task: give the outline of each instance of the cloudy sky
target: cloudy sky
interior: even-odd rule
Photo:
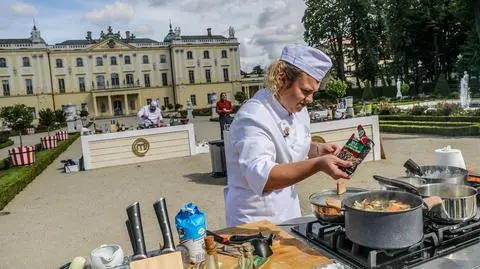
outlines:
[[[240,48],[242,69],[250,71],[252,67],[259,64],[264,67],[279,56],[283,45],[287,43],[303,43],[303,33],[304,29],[301,21],[305,8],[304,0],[22,0],[0,0],[0,9],[3,13],[0,17],[0,38],[28,38],[31,30],[34,18],[43,38],[51,45],[69,39],[84,39],[87,30],[92,31],[94,38],[98,38],[100,31],[106,29],[108,25],[112,25],[114,32],[121,31],[123,36],[126,30],[130,30],[138,37],[146,37],[162,41],[168,31],[169,19],[174,27],[180,27],[183,35],[199,35],[206,34],[206,28],[212,28],[212,34],[218,34],[228,36],[228,27],[233,25],[237,37],[241,43]]]

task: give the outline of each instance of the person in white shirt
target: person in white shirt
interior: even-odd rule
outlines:
[[[150,104],[143,107],[138,111],[137,116],[139,123],[141,126],[146,128],[153,127],[158,127],[163,125],[163,119],[160,108],[159,109],[157,101],[153,100]]]
[[[228,183],[224,193],[225,197],[226,223],[229,227],[266,219],[274,223],[278,223],[301,216],[299,199],[295,188],[295,184],[320,171],[336,179],[342,178],[349,179],[348,175],[340,167],[350,167],[352,163],[335,157],[341,149],[340,145],[311,142],[310,122],[306,105],[312,102],[313,94],[318,91],[321,81],[332,65],[330,58],[318,49],[302,45],[286,45],[280,59],[271,64],[266,75],[266,89],[261,89],[241,107],[230,127],[229,136],[225,143],[227,174]]]

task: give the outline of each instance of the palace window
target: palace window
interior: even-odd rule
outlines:
[[[167,86],[168,84],[168,80],[167,73],[162,73],[162,84],[163,86]]]
[[[132,87],[134,84],[134,78],[133,74],[126,74],[126,84],[130,87]]]
[[[97,84],[97,88],[105,88],[105,80],[103,75],[98,75],[96,78]]]
[[[63,63],[62,59],[56,59],[56,67],[59,68],[63,68]]]
[[[112,73],[111,76],[111,82],[112,88],[118,88],[119,86],[119,75],[116,73]]]
[[[148,74],[144,74],[144,79],[145,87],[150,87],[150,75]]]
[[[130,110],[135,110],[136,108],[135,100],[130,100],[129,105],[130,103],[129,107],[130,105]]]
[[[210,58],[209,55],[209,50],[208,52],[207,50],[203,52],[204,58],[205,59],[209,59]]]
[[[0,68],[6,68],[7,66],[6,59],[4,58],[0,58]]]
[[[167,109],[168,107],[169,103],[170,105],[169,101],[169,97],[164,97],[164,104]]]
[[[131,64],[130,56],[124,56],[124,64]]]
[[[196,99],[196,95],[194,94],[192,95],[190,95],[190,99],[192,106],[196,106],[197,104]]]
[[[167,55],[164,54],[160,55],[160,63],[166,63],[166,56]]]
[[[187,59],[193,59],[193,55],[192,51],[187,51]]]
[[[227,55],[227,51],[226,50],[222,50],[221,53],[221,58],[228,58]]]
[[[27,95],[33,95],[33,86],[32,79],[27,79],[25,80],[26,86],[26,91]]]
[[[194,70],[189,70],[189,81],[191,84],[195,83],[195,81]]]
[[[144,55],[143,58],[143,64],[148,64],[149,62],[149,60],[148,55]]]
[[[83,77],[79,77],[79,86],[80,92],[85,92],[86,88],[85,87],[85,78]]]
[[[117,65],[117,60],[115,56],[113,56],[109,59],[111,60],[111,65]]]
[[[77,68],[78,67],[83,67],[83,59],[79,57],[79,58],[76,59]]]
[[[59,88],[59,92],[61,93],[65,93],[65,80],[63,78],[59,78],[61,79],[58,79]]]
[[[22,58],[23,66],[24,67],[30,67],[30,58],[28,57],[24,57]]]
[[[229,81],[229,75],[228,68],[225,68],[223,69],[224,81],[227,81],[225,82]]]
[[[211,71],[209,69],[205,70],[205,72],[206,82],[209,83],[211,82]]]
[[[103,66],[103,61],[102,57],[96,57],[96,65],[99,66]]]
[[[2,80],[3,91],[3,95],[6,96],[10,96],[10,92],[9,81],[7,80]]]

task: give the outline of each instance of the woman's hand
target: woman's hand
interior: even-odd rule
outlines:
[[[336,155],[340,152],[341,148],[339,145],[335,144],[328,144],[324,143],[312,142],[310,148],[308,155],[310,159],[311,158],[319,157],[327,154],[331,154]]]
[[[340,169],[341,168],[345,168],[353,166],[352,162],[348,161],[341,160],[341,159],[332,154],[327,154],[317,158],[318,159],[317,164],[321,171],[327,174],[331,177],[336,180],[341,178],[346,179],[350,179],[350,176],[345,172]]]

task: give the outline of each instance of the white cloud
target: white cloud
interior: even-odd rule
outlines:
[[[34,16],[38,14],[38,9],[31,5],[26,3],[21,2],[18,2],[11,4],[10,7],[11,10],[14,15],[23,16]]]
[[[88,12],[83,17],[88,21],[92,23],[98,24],[111,22],[126,21],[131,21],[134,17],[135,13],[133,7],[124,3],[120,2],[114,2],[116,3],[106,5],[100,9],[95,9]]]
[[[135,36],[142,37],[148,37],[153,35],[155,31],[151,25],[139,25],[134,29],[133,34],[134,32]]]

